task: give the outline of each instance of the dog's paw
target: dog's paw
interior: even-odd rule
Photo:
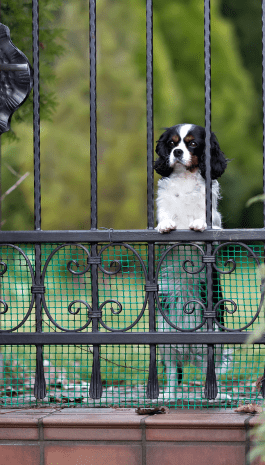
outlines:
[[[172,230],[178,229],[176,224],[173,220],[169,219],[165,219],[167,220],[163,220],[157,225],[156,229],[158,232],[163,233],[169,232]]]
[[[207,227],[207,223],[203,220],[201,219],[197,219],[190,223],[189,228],[190,229],[197,231],[203,232]]]

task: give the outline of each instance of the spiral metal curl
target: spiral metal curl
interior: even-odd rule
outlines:
[[[199,300],[194,298],[188,301],[184,304],[183,309],[184,313],[188,314],[189,315],[193,314],[195,310],[195,306],[190,310],[187,309],[190,304],[192,303],[196,303],[200,305],[203,309],[205,313],[206,309],[206,308],[204,304]]]
[[[258,309],[253,317],[251,321],[242,327],[238,328],[228,328],[220,323],[215,316],[214,320],[217,326],[223,330],[230,332],[242,331],[246,329],[251,326],[258,317],[261,310],[264,297],[264,292],[261,297],[260,303]],[[243,243],[239,242],[227,242],[218,246],[214,251],[213,255],[216,256],[220,249],[226,246],[237,245],[248,251],[248,253],[255,261],[258,267],[261,264],[259,259],[250,247]],[[214,310],[216,314],[219,306],[223,303],[227,302],[233,305],[233,310],[229,310],[226,306],[225,308],[226,312],[232,315],[238,310],[238,305],[231,299],[223,299],[216,303]],[[224,264],[226,267],[229,262],[233,265],[231,269],[227,271],[220,270],[214,262],[213,265],[216,271],[222,274],[231,274],[236,268],[236,263],[234,259],[228,259]]]
[[[155,296],[158,308],[163,318],[168,324],[170,326],[178,331],[183,332],[193,332],[198,330],[204,326],[206,322],[206,318],[203,316],[200,324],[193,328],[185,329],[178,326],[171,322],[170,320],[163,310],[159,296],[159,291],[155,291]],[[157,267],[155,279],[155,282],[158,283],[159,274],[161,269],[162,264],[166,257],[172,250],[181,246],[192,246],[196,248],[201,254],[203,258],[205,254],[204,250],[198,244],[194,243],[187,243],[179,242],[166,249],[162,255]],[[197,299],[193,299],[186,302],[183,306],[183,313],[191,315],[195,310],[195,306],[191,311],[187,309],[188,305],[193,302],[200,305],[203,310],[203,315],[206,311],[206,305],[201,301]],[[192,271],[186,268],[186,264],[189,263],[193,266],[195,266],[193,261],[187,258],[182,264],[182,268],[186,273],[191,275],[198,274],[205,268],[206,264],[207,263],[203,263],[201,267],[194,271]]]
[[[110,276],[118,274],[121,271],[122,267],[121,262],[117,260],[112,260],[109,266],[110,266],[110,268],[115,265],[117,265],[116,266],[115,270],[111,271],[112,270],[107,270],[100,264],[98,265],[100,270],[105,274],[109,275]],[[99,253],[99,257],[102,257],[103,252],[109,247],[119,245],[119,246],[123,246],[127,248],[126,245],[128,244],[117,243],[113,243],[111,242],[105,246],[101,249]],[[130,246],[127,247],[131,249],[131,250],[135,250],[132,248],[130,248]]]
[[[90,257],[89,253],[86,248],[82,245],[80,244],[76,244],[76,246],[80,247],[84,250],[88,257],[87,261],[87,265],[84,270],[80,271],[79,272],[72,269],[71,266],[74,265],[75,265],[78,269],[80,265],[78,261],[76,260],[72,260],[67,263],[67,268],[70,273],[76,276],[80,276],[86,274],[89,269],[91,264],[89,262],[89,257]]]
[[[4,275],[6,273],[7,269],[7,264],[4,262],[0,262],[0,266],[2,266],[5,268],[1,271],[0,272],[0,277]]]
[[[114,303],[119,307],[119,311],[118,309],[116,312],[112,306],[111,309],[110,309],[113,315],[117,315],[121,313],[123,309],[122,305],[119,301],[111,299],[109,300],[104,302],[104,304],[110,303]],[[100,310],[102,309],[101,307]]]
[[[218,307],[223,303],[228,302],[228,303],[233,305],[233,310],[229,310],[229,308],[225,307],[225,310],[228,314],[233,315],[238,309],[238,307],[235,301],[231,299],[225,298],[227,299],[222,299],[215,305],[214,310],[216,310],[217,312]]]
[[[2,311],[0,311],[0,315],[1,315],[5,314],[8,310],[8,305],[4,300],[0,299],[0,304],[4,305],[4,310]]]
[[[34,284],[34,274],[32,266],[30,260],[21,248],[15,245],[7,243],[2,243],[0,247],[9,247],[16,250],[22,255],[26,262],[28,269],[30,273],[32,284]],[[7,330],[0,329],[0,333],[6,333],[15,331],[19,328],[24,325],[24,324],[29,317],[31,313],[34,303],[34,296],[32,293],[30,304],[25,316],[24,317],[21,322],[20,322],[14,327]],[[6,314],[9,309],[9,307],[7,303],[2,299],[0,299],[0,305],[4,305],[4,310],[0,311],[0,315],[2,315]],[[0,277],[2,277],[6,272],[8,268],[8,266],[4,261],[0,262],[0,263],[4,268],[0,273]]]
[[[216,257],[220,249],[221,249],[226,246],[236,245],[246,249],[251,256],[253,257],[259,267],[260,263],[260,262],[258,258],[251,248],[245,244],[240,242],[225,242],[227,243],[223,243],[216,247],[212,255]],[[230,258],[224,263],[224,267],[228,265],[228,263],[232,263],[232,268],[227,271],[222,270],[218,268],[218,266],[214,262],[213,265],[214,269],[220,273],[221,274],[231,274],[236,268],[236,263],[234,259]]]
[[[71,302],[68,306],[68,312],[72,315],[76,315],[81,311],[81,307],[77,308],[77,310],[76,311],[72,311],[72,307],[77,303],[79,303],[85,305],[88,310],[91,310],[91,308],[87,302],[81,299],[79,300],[75,300]]]
[[[123,308],[121,303],[117,300],[113,299],[110,299],[102,303],[99,308],[99,311],[102,311],[103,307],[109,303],[114,303],[118,306],[118,310],[116,312],[112,306],[110,309],[112,314],[114,315],[118,315],[122,312]]]
[[[73,264],[78,268],[80,266],[77,260],[72,260],[67,263],[67,269],[72,275],[76,276],[80,276],[85,274],[89,269],[91,265],[89,261],[90,255],[86,247],[81,244],[70,244],[66,243],[58,246],[52,252],[49,256],[45,263],[43,270],[42,276],[41,285],[44,286],[45,278],[48,267],[52,259],[57,252],[61,249],[66,247],[73,246],[79,248],[83,250],[87,256],[87,265],[84,270],[78,272],[72,269]],[[42,294],[42,301],[43,307],[47,316],[54,326],[55,326],[62,331],[67,332],[78,332],[83,330],[88,327],[92,319],[88,316],[86,323],[82,326],[76,329],[72,330],[63,327],[57,323],[51,315],[48,309],[44,294]],[[73,304],[79,303],[85,306],[88,312],[92,312],[92,308],[86,301],[77,299],[71,302],[68,306],[68,313],[73,316],[77,315],[81,310],[81,306],[76,310],[72,310]]]
[[[148,292],[145,292],[145,295],[141,311],[135,320],[128,326],[120,329],[116,329],[109,326],[99,317],[99,322],[106,330],[110,331],[121,332],[125,332],[129,330],[135,326],[143,316],[147,304],[148,298]],[[133,247],[128,244],[124,243],[114,243],[110,242],[101,249],[98,255],[101,258],[103,253],[107,248],[117,246],[123,247],[131,251],[135,255],[138,260],[140,264],[144,274],[145,282],[146,283],[148,279],[147,271],[144,263],[141,257],[138,253]],[[112,306],[111,308],[111,313],[114,315],[118,315],[122,312],[123,308],[122,304],[117,300],[113,299],[109,299],[105,301],[100,305],[99,310],[100,311],[109,303],[113,303],[118,306],[118,310],[116,312]],[[121,263],[117,260],[113,260],[110,264],[110,266],[117,265],[117,267],[114,271],[106,270],[102,265],[98,265],[101,271],[109,276],[114,275],[120,272],[122,268]]]
[[[43,297],[45,295],[42,295],[42,300],[43,306],[46,313],[49,319],[54,325],[55,326],[62,331],[67,332],[79,332],[83,330],[88,327],[91,322],[92,319],[89,317],[87,321],[83,326],[73,330],[68,329],[63,327],[56,322],[50,314],[46,305],[45,299]],[[92,309],[90,305],[85,301],[80,299],[81,300],[75,300],[71,302],[68,306],[68,312],[73,316],[77,315],[81,310],[81,307],[78,307],[76,311],[73,311],[72,308],[74,304],[78,303],[82,304],[87,308],[88,312],[92,312]]]

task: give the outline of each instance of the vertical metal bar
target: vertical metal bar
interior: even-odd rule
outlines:
[[[204,46],[205,68],[205,145],[206,167],[206,220],[208,229],[212,229],[212,191],[211,168],[211,27],[210,0],[204,0]],[[204,391],[206,399],[214,399],[217,395],[217,388],[214,358],[214,345],[208,343],[207,350],[207,368],[205,389]],[[207,331],[213,331],[213,319],[208,313],[212,313],[213,305],[213,279],[212,264],[207,262],[207,269],[206,273],[207,279],[207,309],[206,313],[207,319]],[[206,254],[211,257],[212,254],[212,244],[208,243],[206,246]]]
[[[263,112],[263,194],[265,194],[265,0],[262,0],[262,90]],[[263,217],[264,229],[265,227],[265,200],[264,198],[263,209]]]
[[[41,230],[41,198],[40,175],[40,119],[39,66],[39,5],[38,0],[33,0],[32,5],[32,26],[33,48],[33,70],[34,74],[33,93],[33,123],[34,145],[34,226],[35,230]],[[43,399],[46,395],[46,386],[43,365],[43,346],[38,344],[36,347],[36,368],[35,379],[34,394],[37,399]],[[35,308],[36,330],[37,334],[42,332],[42,299],[41,294],[35,294]],[[35,285],[41,285],[41,245],[37,244],[35,247]]]
[[[90,58],[90,158],[91,180],[91,229],[96,230],[97,228],[97,111],[96,88],[96,0],[89,0],[89,36]],[[91,398],[97,399],[101,397],[102,393],[102,386],[100,370],[100,349],[99,345],[93,345],[93,363],[91,377],[90,388],[89,392]],[[98,269],[96,264],[92,264],[91,267],[92,304],[93,311],[98,311]],[[98,332],[98,322],[97,318],[93,318],[92,323],[92,332]],[[97,256],[97,245],[93,244],[91,247],[91,256],[93,257]]]
[[[211,123],[211,29],[210,4],[210,0],[204,0],[204,47],[205,69],[205,143],[206,165],[206,218],[207,226],[210,230],[212,227],[212,192],[211,169]]]
[[[1,137],[3,136],[0,136],[0,229],[1,231],[2,223],[2,148]],[[1,7],[1,1],[0,3],[0,9]],[[1,18],[1,13],[0,15],[0,20]]]
[[[0,230],[1,232],[2,224],[2,148],[1,135],[0,137]],[[0,362],[2,365],[3,367],[3,359],[2,350],[0,347]],[[0,2],[0,23],[1,21],[2,12],[1,9],[1,0]],[[0,284],[0,298],[2,298],[2,287]],[[2,382],[3,374],[1,372],[0,379]],[[0,318],[0,329],[1,327],[1,322],[2,324],[1,317]]]
[[[154,141],[153,118],[153,7],[152,0],[146,0],[146,88],[147,122],[147,225],[148,229],[154,229],[154,178],[153,161]],[[148,398],[158,398],[159,392],[156,358],[156,344],[150,344],[149,374],[146,394]],[[150,284],[154,284],[155,274],[155,248],[154,243],[148,243],[148,279]],[[155,301],[153,290],[149,294],[149,298],[148,302],[149,306],[149,332],[155,332],[156,328]]]
[[[262,0],[262,89],[263,111],[263,194],[265,194],[265,0]],[[263,379],[261,387],[261,393],[264,399],[265,397],[265,369],[264,367],[264,372]],[[264,229],[265,227],[265,200],[264,198],[263,207],[263,215]],[[265,242],[264,244],[264,261],[265,259]]]
[[[35,230],[41,230],[41,200],[40,177],[40,104],[39,97],[40,99],[39,86],[39,7],[38,0],[33,0],[32,7],[33,29],[32,27],[33,43],[33,70],[34,74],[33,91],[33,115],[34,149],[34,224]]]
[[[91,229],[97,229],[97,112],[96,79],[96,0],[89,0],[89,34],[90,40],[89,44],[90,50],[90,158],[91,180]]]
[[[153,164],[154,142],[153,117],[153,9],[152,0],[146,0],[146,87],[147,109],[147,209],[148,229],[154,229],[154,173]]]

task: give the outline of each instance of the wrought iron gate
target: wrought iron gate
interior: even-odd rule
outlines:
[[[98,399],[102,394],[102,387],[100,367],[100,346],[105,345],[150,345],[149,373],[145,396],[150,399],[157,399],[159,395],[156,348],[158,344],[190,344],[207,345],[207,369],[205,389],[205,398],[212,400],[218,395],[214,359],[214,345],[219,344],[244,344],[254,321],[259,317],[264,297],[248,320],[231,325],[221,324],[217,318],[218,308],[223,302],[232,304],[231,316],[239,310],[233,299],[228,297],[213,306],[213,269],[224,276],[233,273],[237,263],[229,254],[220,266],[220,254],[232,247],[242,250],[258,264],[263,254],[246,244],[255,241],[265,241],[265,229],[223,230],[212,230],[212,213],[210,151],[211,119],[211,39],[210,0],[204,0],[205,76],[205,116],[207,169],[206,174],[206,210],[207,230],[199,234],[199,241],[205,244],[204,248],[197,245],[198,233],[191,231],[175,231],[166,236],[155,231],[154,208],[153,147],[153,35],[152,0],[146,0],[146,47],[147,171],[148,228],[144,230],[97,230],[97,151],[96,32],[96,0],[90,0],[90,153],[91,175],[91,229],[87,231],[41,231],[40,133],[39,90],[39,59],[38,0],[33,0],[33,62],[34,136],[34,195],[35,231],[0,231],[2,254],[0,278],[5,278],[9,265],[8,258],[11,252],[24,263],[31,280],[31,297],[23,319],[10,328],[0,329],[0,345],[36,345],[36,373],[34,393],[37,400],[46,397],[46,389],[43,362],[43,347],[47,345],[93,345],[93,362],[89,392],[91,398]],[[192,328],[188,332],[170,321],[171,331],[157,332],[156,317],[157,307],[165,318],[165,314],[159,295],[159,276],[160,270],[170,251],[181,244],[194,247],[200,255],[199,271],[207,275],[207,306],[201,301],[203,331]],[[104,321],[104,311],[108,307],[112,315],[119,315],[125,311],[119,300],[111,297],[99,302],[99,272],[111,277],[120,273],[122,263],[115,256],[109,260],[109,270],[104,267],[104,256],[112,246],[122,248],[137,260],[142,274],[144,286],[142,302],[137,315],[129,324],[112,326]],[[76,317],[84,309],[87,317],[78,328],[71,329],[56,320],[46,298],[49,268],[55,256],[67,248],[73,248],[81,253],[85,265],[81,266],[77,258],[70,258],[67,264],[67,272],[74,277],[88,276],[91,281],[91,300],[79,297],[68,303],[68,316]],[[35,332],[22,332],[23,325],[35,314]],[[34,260],[30,259],[21,244],[34,244]],[[10,309],[3,297],[0,301],[2,308],[2,323]],[[136,326],[145,316],[147,324],[145,330],[139,331]],[[51,331],[43,331],[43,314],[49,321]],[[263,53],[263,93],[265,89],[265,57]],[[263,42],[265,31],[265,1],[263,1]],[[141,246],[146,247],[147,253],[146,261],[141,256]],[[256,344],[265,344],[265,338],[261,337]],[[262,394],[265,398],[265,383],[263,379]],[[217,326],[221,331],[214,331]],[[265,151],[264,147],[264,168],[265,164]]]

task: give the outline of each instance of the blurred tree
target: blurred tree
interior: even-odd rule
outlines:
[[[55,81],[55,74],[53,66],[55,59],[62,55],[64,51],[63,38],[63,28],[56,25],[62,3],[62,0],[41,0],[40,5],[39,35],[40,51],[40,111],[41,119],[51,121],[57,105],[57,95],[51,87],[51,83]],[[12,42],[26,55],[32,64],[32,0],[23,0],[19,6],[16,0],[1,0],[0,5],[0,21],[4,24],[9,27]],[[3,160],[2,173],[2,194],[16,182],[22,173],[20,172],[21,162],[19,155],[17,155],[14,144],[8,145],[12,141],[17,141],[19,124],[27,122],[32,125],[33,113],[33,94],[32,91],[25,103],[12,115],[11,128],[9,132],[4,134],[1,138]],[[20,187],[17,192],[13,192],[10,197],[6,197],[3,202],[4,220],[13,229],[27,228],[30,224],[33,225],[31,204],[27,204],[23,195],[23,189]]]
[[[98,162],[99,184],[99,226],[111,228],[146,228],[146,147],[145,70],[145,0],[117,2],[106,0],[97,0],[98,86]],[[63,4],[56,27],[67,27],[67,53],[56,63],[54,88],[59,104],[52,123],[43,121],[41,137],[43,202],[43,229],[89,229],[89,66],[88,45],[88,0],[69,0]],[[226,227],[249,226],[249,217],[242,223],[242,210],[247,199],[260,191],[262,184],[262,140],[259,131],[253,138],[250,128],[255,115],[256,91],[251,78],[242,61],[234,28],[220,13],[220,1],[214,0],[212,8],[212,126],[226,155],[233,160],[222,180],[224,198],[222,206]],[[158,138],[164,127],[184,122],[204,125],[204,88],[203,3],[196,0],[180,0],[176,3],[169,0],[154,0],[154,86],[155,138]],[[32,226],[33,196],[33,180],[32,175],[19,186],[20,197],[15,193],[5,199],[4,215],[7,219],[6,229],[21,229]],[[26,124],[15,127],[22,140],[9,146],[4,153],[4,160],[9,164],[16,158],[18,171],[32,171],[32,128]],[[259,222],[255,218],[253,226]]]
[[[249,123],[249,134],[257,142],[259,149],[259,166],[257,167],[255,162],[255,169],[258,174],[260,184],[254,183],[252,188],[252,179],[256,174],[249,178],[251,191],[250,197],[263,191],[260,179],[262,169],[261,165],[262,147],[262,48],[262,6],[261,2],[251,2],[248,0],[221,0],[220,5],[222,14],[234,30],[236,43],[241,56],[242,61],[251,79],[255,86],[256,91],[253,102],[255,107],[255,110]],[[232,225],[236,225],[244,227],[263,227],[263,206],[261,203],[257,204],[252,204],[248,210],[241,199],[241,203],[242,207],[238,210],[239,217],[236,222],[232,221]],[[254,161],[253,152],[249,152],[249,162]],[[244,198],[248,198],[245,194]]]
[[[262,2],[250,2],[250,0],[221,0],[220,5],[222,14],[234,27],[237,37],[237,44],[241,54],[243,62],[245,66],[253,76],[254,82],[259,95],[261,98],[262,76]]]

